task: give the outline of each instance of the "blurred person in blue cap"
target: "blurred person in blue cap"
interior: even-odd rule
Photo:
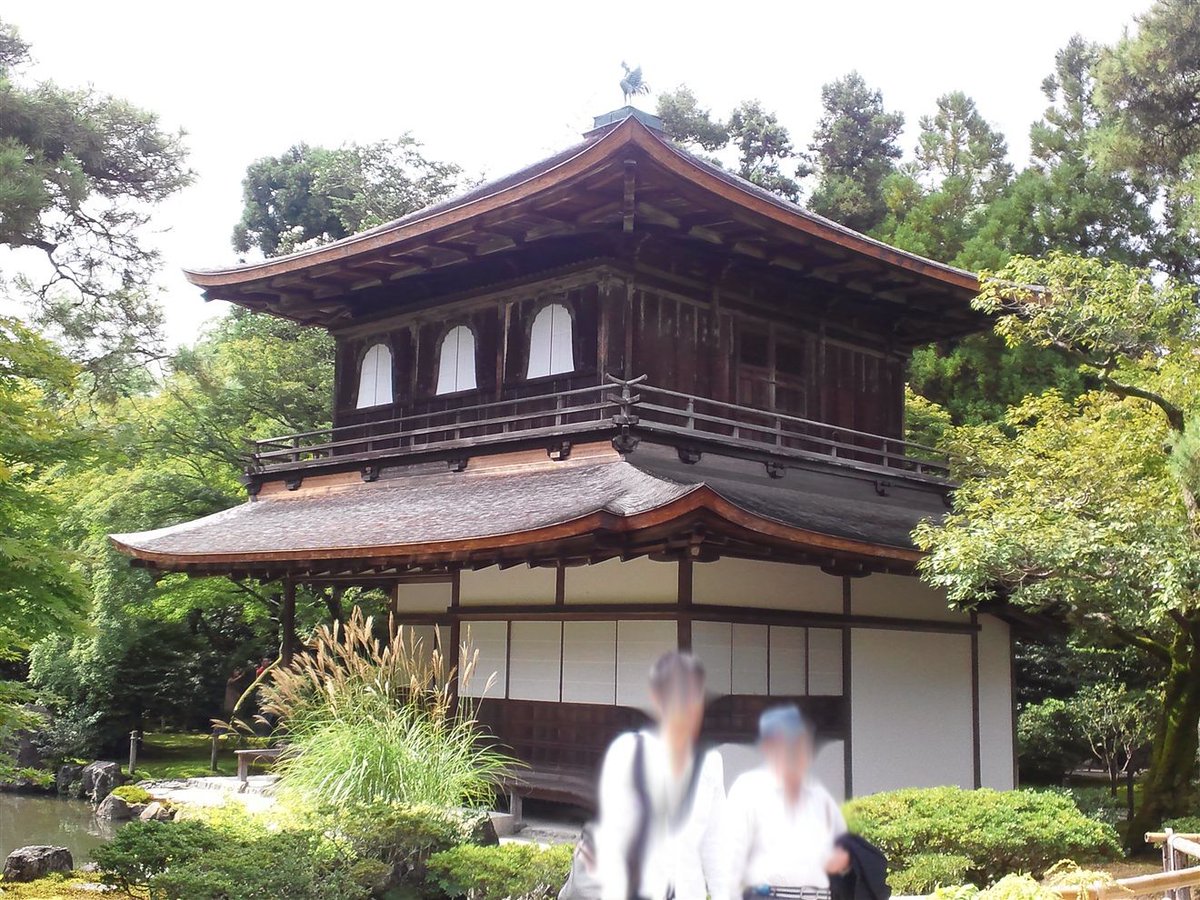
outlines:
[[[721,842],[725,796],[722,757],[714,750],[705,750],[698,742],[705,704],[705,673],[699,660],[687,653],[669,652],[658,659],[650,671],[649,690],[655,721],[654,726],[620,735],[611,744],[604,759],[599,788],[599,817],[595,831],[595,873],[603,900],[701,900],[727,897],[728,889],[722,880],[728,869]]]
[[[797,706],[788,704],[764,710],[759,721],[759,743],[765,764],[738,777],[728,796],[726,834],[729,871],[725,878],[731,900],[758,897],[777,897],[792,900],[830,900],[830,876],[843,873],[851,866],[848,852],[834,842],[846,832],[846,824],[836,801],[810,774],[814,733]]]

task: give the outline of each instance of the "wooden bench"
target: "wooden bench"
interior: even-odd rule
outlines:
[[[234,751],[237,758],[237,776],[242,785],[248,784],[249,768],[252,762],[266,760],[275,761],[283,752],[284,748],[277,747],[273,748],[243,749]]]
[[[522,769],[505,776],[500,780],[500,786],[508,798],[509,812],[515,823],[521,823],[523,812],[523,798],[529,797],[569,804],[592,812],[596,811],[597,788],[596,777],[590,770],[572,767],[552,766],[535,766],[528,769]]]

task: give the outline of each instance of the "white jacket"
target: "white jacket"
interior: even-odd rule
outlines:
[[[828,887],[829,883],[825,868],[836,837],[846,832],[846,824],[838,804],[820,784],[811,778],[806,783],[796,804],[789,804],[776,776],[764,766],[740,775],[729,791],[725,837],[731,869],[724,878],[731,900],[740,900],[745,889],[766,885],[778,887]]]
[[[599,818],[596,831],[597,868],[603,900],[627,900],[631,893],[627,888],[627,854],[636,836],[642,808],[634,782],[635,755],[639,736],[643,743],[645,781],[651,806],[643,855],[641,886],[636,895],[651,900],[664,900],[672,886],[677,900],[703,900],[710,895],[716,899],[728,895],[723,879],[728,869],[720,844],[725,797],[722,759],[717,751],[708,751],[703,757],[689,813],[682,822],[675,821],[691,779],[690,765],[681,779],[672,776],[665,745],[655,731],[622,734],[611,743],[604,760],[599,787]]]

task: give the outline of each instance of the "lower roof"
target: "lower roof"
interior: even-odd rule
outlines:
[[[910,568],[920,556],[909,537],[917,522],[945,514],[943,494],[927,486],[883,487],[869,478],[792,467],[781,477],[772,477],[762,463],[709,455],[688,465],[670,448],[647,445],[622,456],[605,443],[576,447],[568,460],[552,461],[542,452],[474,458],[464,472],[447,471],[444,463],[382,469],[376,481],[364,482],[358,471],[311,477],[291,491],[281,482],[268,483],[257,497],[224,512],[150,531],[110,536],[116,548],[153,568],[182,571],[251,572],[274,566],[312,572],[352,561],[379,566],[406,566],[422,561],[490,564],[494,562],[552,559],[565,547],[607,547],[611,554],[645,552],[646,541],[689,533],[731,539],[740,546],[760,546],[765,555],[792,551],[825,559],[856,560],[882,567]]]

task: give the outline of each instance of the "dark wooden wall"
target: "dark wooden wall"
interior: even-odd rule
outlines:
[[[431,310],[411,319],[380,324],[379,329],[339,338],[335,414],[337,426],[376,422],[412,413],[437,412],[485,402],[516,399],[596,384],[608,373],[627,376],[646,375],[652,385],[715,400],[781,412],[886,436],[900,436],[903,426],[903,358],[880,350],[878,336],[870,336],[860,347],[844,339],[827,339],[822,328],[789,317],[723,305],[709,296],[655,287],[636,279],[597,273],[595,282],[568,290],[549,292],[532,285],[519,299],[485,299],[441,316]],[[526,380],[531,323],[539,310],[549,302],[563,303],[573,314],[575,372],[566,375]],[[460,324],[470,325],[476,339],[478,390],[440,397],[435,394],[440,342],[449,329]],[[361,359],[371,345],[383,340],[393,353],[393,405],[363,410],[355,409]]]

